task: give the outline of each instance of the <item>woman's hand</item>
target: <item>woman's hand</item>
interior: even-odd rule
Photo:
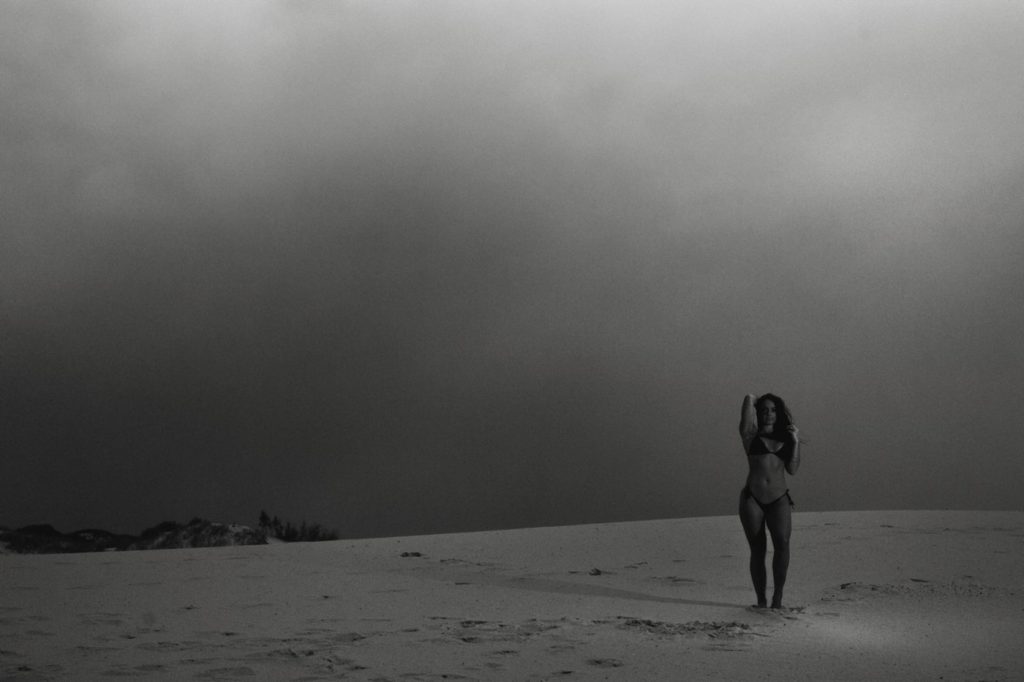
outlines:
[[[799,442],[799,430],[795,425],[791,425],[787,427],[788,436],[793,443]]]

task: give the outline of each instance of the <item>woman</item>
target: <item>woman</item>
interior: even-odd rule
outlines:
[[[767,545],[766,526],[771,535],[774,551],[772,565],[774,584],[771,608],[781,609],[790,553],[791,515],[792,500],[786,484],[786,473],[795,475],[800,465],[800,448],[799,433],[783,400],[777,396],[769,393],[755,399],[755,395],[747,395],[743,401],[739,429],[749,466],[747,481],[740,495],[739,514],[750,549],[750,571],[757,599],[756,608],[767,608],[766,590],[767,582],[765,562]]]

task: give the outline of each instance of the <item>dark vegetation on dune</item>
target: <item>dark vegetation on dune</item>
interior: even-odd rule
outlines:
[[[272,541],[299,542],[338,540],[338,533],[326,529],[319,524],[308,524],[304,521],[297,525],[271,517],[262,510],[256,528],[247,525],[219,523],[196,517],[186,524],[170,521],[166,521],[146,529],[138,535],[118,534],[100,529],[85,529],[67,533],[60,532],[50,524],[36,524],[14,529],[0,526],[0,551],[28,554],[67,553],[209,547],[267,544]]]
[[[320,524],[307,524],[304,520],[297,526],[289,522],[283,522],[276,516],[271,518],[265,511],[261,511],[259,518],[259,528],[267,537],[274,538],[287,542],[301,542],[338,540],[338,535],[336,531],[324,529]]]

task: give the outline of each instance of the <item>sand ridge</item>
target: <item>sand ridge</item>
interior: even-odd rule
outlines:
[[[1016,512],[849,512],[796,514],[788,608],[780,611],[752,609],[744,540],[736,519],[720,517],[288,545],[92,554],[0,557],[0,680],[133,679],[259,680],[622,679],[765,679],[767,670],[794,680],[830,679],[1013,680],[1024,674],[1024,514]]]

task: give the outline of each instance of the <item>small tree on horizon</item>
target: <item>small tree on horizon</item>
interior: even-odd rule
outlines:
[[[286,542],[300,542],[329,541],[339,539],[336,531],[324,529],[320,524],[308,524],[304,519],[297,527],[289,521],[284,523],[276,516],[270,517],[265,510],[261,510],[259,517],[259,526],[269,537],[273,537]]]

